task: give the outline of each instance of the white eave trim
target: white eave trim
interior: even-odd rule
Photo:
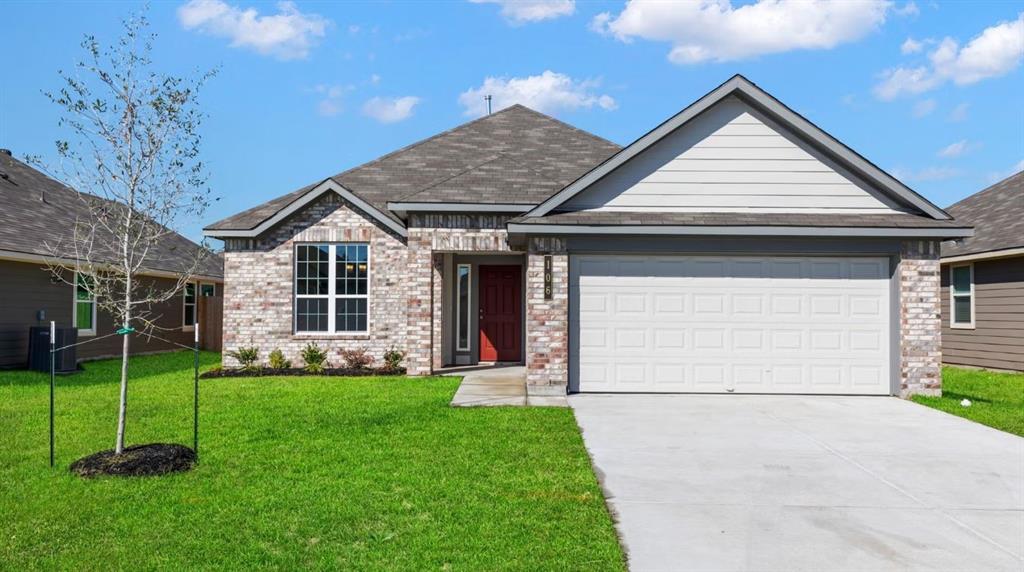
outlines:
[[[940,263],[944,264],[985,260],[990,260],[1020,256],[1024,256],[1024,247],[1014,248],[955,256],[944,257],[940,258]]]
[[[75,264],[75,260],[71,258],[55,257],[37,254],[5,250],[0,250],[0,260],[47,265],[47,264],[60,265],[72,268]],[[177,279],[181,274],[163,270],[147,269],[143,269],[139,271],[139,275],[155,277]],[[212,282],[220,284],[224,283],[224,278],[199,274],[194,274],[192,277],[193,281],[199,281]]]
[[[402,237],[408,237],[407,229],[402,225],[365,201],[332,179],[327,179],[285,207],[253,229],[243,230],[228,230],[204,229],[204,235],[216,238],[253,238],[260,235],[272,227],[328,192],[334,192],[376,220]]]
[[[783,125],[821,147],[841,164],[848,165],[874,183],[883,191],[898,197],[937,220],[951,220],[950,215],[871,163],[824,131],[799,115],[742,76],[737,75],[727,81],[581,177],[525,215],[532,218],[545,215],[625,163],[726,97],[735,94],[765,111]]]
[[[959,238],[973,236],[973,229],[957,228],[911,228],[889,227],[810,227],[788,226],[715,226],[695,225],[679,226],[657,225],[628,225],[616,226],[533,224],[509,223],[507,227],[508,232],[541,235],[699,235],[730,236],[803,236],[826,237],[883,237],[928,238]]]

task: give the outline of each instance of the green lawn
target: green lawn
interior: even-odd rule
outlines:
[[[944,367],[942,380],[943,390],[942,397],[913,396],[913,401],[993,427],[1017,435],[1024,436],[1024,374],[1005,373],[949,367]],[[966,398],[972,402],[970,407],[961,406],[961,401]]]
[[[116,420],[117,362],[86,363],[86,372],[57,379],[57,468],[47,465],[47,375],[0,371],[0,569],[166,569],[337,568],[367,570],[623,570],[623,555],[570,409],[511,408],[453,409],[447,404],[459,381],[451,378],[227,378],[202,380],[200,464],[193,472],[156,478],[83,480],[68,473],[67,466],[80,456],[112,447]],[[133,359],[128,412],[128,442],[191,442],[191,356],[190,352]],[[216,354],[202,355],[203,369],[217,365]]]

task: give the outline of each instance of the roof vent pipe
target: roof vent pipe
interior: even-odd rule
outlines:
[[[492,112],[491,106],[492,100],[492,95],[489,94],[484,96],[485,101],[486,99],[487,107],[487,115],[490,115]]]

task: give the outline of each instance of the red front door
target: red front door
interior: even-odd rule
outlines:
[[[479,309],[480,361],[520,361],[522,335],[521,268],[517,266],[480,266],[480,296]]]

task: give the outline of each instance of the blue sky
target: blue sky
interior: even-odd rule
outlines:
[[[180,75],[219,66],[220,72],[203,94],[202,104],[209,117],[204,126],[204,153],[217,201],[202,220],[184,224],[179,230],[198,240],[201,226],[466,121],[482,113],[483,93],[493,93],[497,107],[520,101],[615,142],[625,145],[734,74],[741,73],[940,206],[946,206],[1024,167],[1024,3],[1020,2],[764,2],[584,2],[540,0],[524,3],[484,2],[268,3],[239,0],[193,0],[151,4],[148,17],[159,36],[155,58],[160,70]],[[0,81],[0,147],[53,160],[58,111],[40,92],[59,86],[58,69],[69,69],[82,54],[79,43],[86,32],[110,42],[118,37],[121,19],[140,6],[127,3],[50,3],[8,2],[0,47],[8,65]]]

